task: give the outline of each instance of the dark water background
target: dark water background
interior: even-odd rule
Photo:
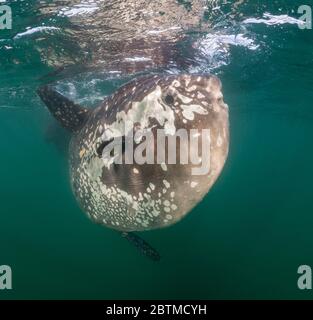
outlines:
[[[190,32],[186,41],[197,43],[194,61],[182,47],[181,54],[192,62],[183,70],[169,65],[163,72],[213,72],[223,81],[225,101],[230,105],[231,145],[228,161],[220,178],[210,193],[183,221],[170,228],[145,233],[144,238],[158,248],[162,255],[161,263],[154,263],[142,257],[124,240],[110,230],[93,225],[78,207],[69,187],[67,158],[63,151],[65,138],[63,130],[56,133],[50,116],[35,93],[35,89],[45,81],[41,78],[62,64],[76,65],[88,58],[88,47],[83,50],[79,47],[75,32],[68,17],[55,14],[45,15],[38,8],[56,1],[8,1],[13,10],[13,30],[0,30],[0,265],[9,264],[13,271],[13,291],[0,292],[0,299],[17,298],[97,298],[102,299],[123,298],[205,298],[209,299],[228,298],[313,298],[313,293],[297,290],[297,267],[303,264],[313,265],[313,143],[313,30],[299,30],[290,17],[281,24],[259,23],[244,23],[249,18],[277,21],[263,17],[264,13],[300,18],[296,11],[303,1],[209,1],[204,20],[210,22],[211,28],[204,32]],[[104,74],[98,70],[75,76],[75,65],[59,82],[59,87],[76,101],[93,106],[104,96],[112,92],[128,79],[114,74]],[[61,31],[47,29],[23,35],[25,31],[39,26],[58,27]]]

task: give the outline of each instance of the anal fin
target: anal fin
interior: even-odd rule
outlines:
[[[132,232],[123,232],[122,235],[125,238],[133,245],[145,256],[150,259],[154,261],[159,261],[161,258],[159,253],[153,248],[144,240],[136,234]]]

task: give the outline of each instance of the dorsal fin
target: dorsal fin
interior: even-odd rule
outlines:
[[[63,127],[69,130],[74,133],[78,132],[85,124],[89,117],[90,110],[86,109],[71,101],[63,95],[55,90],[52,86],[47,85],[40,87],[37,91],[37,93],[42,100],[46,105],[51,113]]]

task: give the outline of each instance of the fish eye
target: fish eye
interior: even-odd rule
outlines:
[[[223,97],[219,97],[217,100],[217,101],[220,105],[223,101]]]
[[[169,94],[167,94],[164,99],[164,102],[169,105],[172,105],[174,103],[174,99],[173,95]]]

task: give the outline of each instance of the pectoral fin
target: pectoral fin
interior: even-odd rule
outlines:
[[[78,105],[71,101],[52,87],[48,85],[41,87],[37,90],[37,93],[41,99],[46,105],[51,113],[63,127],[69,130],[74,133],[78,132],[84,125],[88,119],[90,111],[89,110]]]

